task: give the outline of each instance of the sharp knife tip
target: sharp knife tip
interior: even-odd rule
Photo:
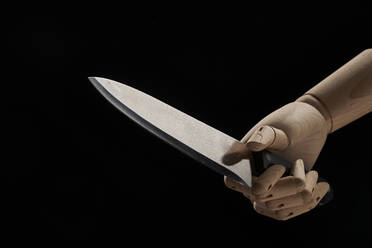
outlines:
[[[89,79],[89,81],[94,85],[98,84],[99,82],[98,78],[99,79],[100,78],[91,76],[87,78]]]

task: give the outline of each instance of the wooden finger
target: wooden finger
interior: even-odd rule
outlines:
[[[304,202],[310,202],[310,201],[312,198],[312,194],[314,193],[316,184],[318,179],[318,174],[317,172],[312,170],[307,173],[306,172],[305,186],[304,190],[301,193],[304,200]]]
[[[312,200],[302,206],[286,209],[281,210],[277,212],[278,216],[283,220],[286,220],[307,212],[315,208],[320,201],[325,195],[328,192],[329,188],[329,184],[324,182],[323,182],[316,184],[313,194]]]
[[[256,202],[254,202],[253,205],[254,210],[258,213],[265,216],[272,218],[277,219],[276,211],[274,211],[264,207]]]
[[[277,217],[280,220],[287,220],[289,219],[305,213],[313,209],[313,206],[309,203],[304,205],[299,206],[276,211]]]
[[[249,150],[254,151],[261,151],[265,149],[266,148],[268,148],[276,150],[283,150],[288,147],[289,143],[288,137],[287,136],[282,130],[269,126],[266,125],[256,129],[254,133],[250,136],[246,143]]]
[[[284,197],[274,200],[264,202],[266,208],[273,210],[279,210],[296,207],[299,206],[306,204],[306,203],[302,195],[302,192],[296,194]]]
[[[329,189],[329,184],[324,182],[316,184],[312,199],[308,202],[301,205],[287,208],[283,209],[271,209],[267,207],[267,202],[265,203],[254,202],[253,206],[256,211],[261,214],[278,220],[287,220],[297,216],[305,213],[315,208],[320,201],[325,195]],[[301,197],[291,200],[295,201],[300,201]],[[300,196],[300,193],[296,194]],[[294,197],[293,195],[289,197]],[[276,202],[279,203],[279,201]]]
[[[224,182],[227,187],[235,191],[242,193],[249,198],[251,198],[252,194],[251,188],[247,187],[242,184],[237,182],[229,177],[225,176],[224,177]]]
[[[301,206],[285,209],[281,210],[277,210],[276,214],[277,214],[278,218],[282,220],[286,220],[297,216],[307,212],[315,208],[320,201],[325,195],[328,192],[329,188],[329,184],[325,182],[321,182],[316,185],[313,194],[312,200],[309,202]]]
[[[222,158],[222,162],[227,165],[232,165],[236,163],[237,163],[243,159],[247,159],[247,158],[251,159],[252,155],[252,154],[249,150],[246,144],[242,143],[237,141],[236,143],[235,141],[228,151],[224,154]]]
[[[246,143],[247,146],[249,150],[254,151],[259,151],[263,150],[273,143],[275,136],[273,129],[268,126],[263,126],[261,127],[256,129],[256,131],[251,135]]]
[[[275,134],[275,136],[274,140],[270,146],[268,148],[275,150],[281,151],[285,150],[288,146],[289,144],[289,140],[287,135],[281,130],[274,127],[270,126],[273,130]]]
[[[329,191],[330,185],[328,183],[324,182],[321,182],[316,184],[315,189],[312,195],[313,200],[314,202],[312,203],[316,205],[314,207],[316,206],[327,193]]]
[[[296,194],[302,191],[303,190],[305,185],[303,181],[293,176],[288,176],[286,177],[280,178],[272,188],[271,190],[264,194],[260,195],[255,195],[256,199],[260,201],[265,202],[269,200],[272,200],[292,195]]]
[[[264,171],[257,179],[252,185],[252,192],[256,195],[260,195],[265,194],[271,190],[276,183],[282,176],[285,172],[285,167],[281,165],[273,165]]]
[[[297,159],[294,164],[291,168],[291,173],[294,177],[298,178],[298,179],[303,181],[304,184],[306,179],[305,174],[305,169],[304,164],[302,159]]]
[[[286,220],[292,217],[293,217],[294,213],[292,212],[291,211],[289,216],[284,215],[284,213],[279,211],[280,210],[273,210],[263,207],[261,206],[263,205],[257,204],[255,201],[253,205],[255,211],[260,214],[277,220]]]

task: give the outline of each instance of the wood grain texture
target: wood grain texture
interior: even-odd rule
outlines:
[[[296,160],[294,165],[291,168],[291,174],[295,177],[299,179],[304,181],[305,183],[305,170],[303,162],[301,159],[297,159],[299,160]]]
[[[290,196],[268,202],[264,202],[254,201],[253,206],[256,211],[261,214],[278,220],[287,220],[307,212],[316,207],[319,202],[324,196],[327,192],[330,186],[326,183],[322,182],[315,185],[314,191],[310,200],[305,202],[299,193],[291,195]]]
[[[302,97],[297,100],[311,104],[317,108],[326,118],[330,118],[331,124],[330,132],[333,132],[368,113],[372,111],[372,49],[366,49],[354,58],[307,92],[304,94],[312,97]]]
[[[325,142],[330,127],[324,116],[316,108],[309,104],[301,102],[292,102],[271,113],[258,123],[245,135],[241,141],[243,143],[248,143],[251,141],[251,137],[263,126],[268,126],[272,127],[276,134],[274,142],[271,143],[275,145],[277,139],[283,140],[283,136],[288,138],[288,144],[285,149],[279,150],[275,147],[268,146],[266,149],[274,153],[291,162],[294,162],[298,159],[302,159],[305,167],[307,171],[312,168]]]
[[[254,194],[258,195],[263,194],[270,191],[275,184],[282,176],[285,172],[285,167],[281,165],[272,165],[272,166],[265,170],[257,179],[253,184],[252,190]]]
[[[305,203],[310,201],[315,190],[315,187],[317,183],[318,178],[318,174],[316,171],[312,170],[307,173],[306,172],[306,176],[305,181],[306,181],[304,190],[301,193]]]
[[[289,146],[289,141],[287,135],[281,130],[271,126],[264,125],[256,129],[256,130],[250,137],[246,143],[248,149],[252,151],[261,151],[267,148],[280,151],[285,149]]]

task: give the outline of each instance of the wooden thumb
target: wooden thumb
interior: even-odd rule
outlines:
[[[251,153],[247,147],[246,144],[239,142],[235,142],[230,148],[224,155],[222,158],[222,162],[227,165],[232,165],[242,160],[242,159],[251,158]]]
[[[269,148],[275,150],[283,150],[287,148],[289,144],[289,141],[287,136],[282,130],[275,128],[271,126],[266,125],[257,129],[251,136],[248,140],[246,144],[248,149],[256,152],[261,151],[267,148]]]

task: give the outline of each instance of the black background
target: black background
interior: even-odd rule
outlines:
[[[237,242],[245,244],[273,244],[291,242],[333,242],[358,237],[359,242],[368,239],[372,217],[370,211],[370,165],[371,116],[367,115],[329,136],[315,167],[324,178],[328,178],[335,189],[335,200],[328,205],[286,222],[279,222],[259,215],[254,212],[249,201],[239,194],[224,187],[222,178],[145,131],[124,116],[105,100],[87,80],[87,76],[100,76],[126,83],[155,97],[238,139],[242,137],[257,121],[281,106],[295,99],[366,48],[371,48],[372,10],[371,5],[306,6],[276,5],[268,4],[259,5],[207,7],[165,6],[134,8],[117,6],[69,11],[57,7],[47,10],[14,15],[6,23],[6,60],[3,97],[8,115],[4,132],[6,149],[2,167],[5,183],[3,199],[6,235],[14,240],[107,240],[168,243],[177,238],[176,244],[198,239]]]

